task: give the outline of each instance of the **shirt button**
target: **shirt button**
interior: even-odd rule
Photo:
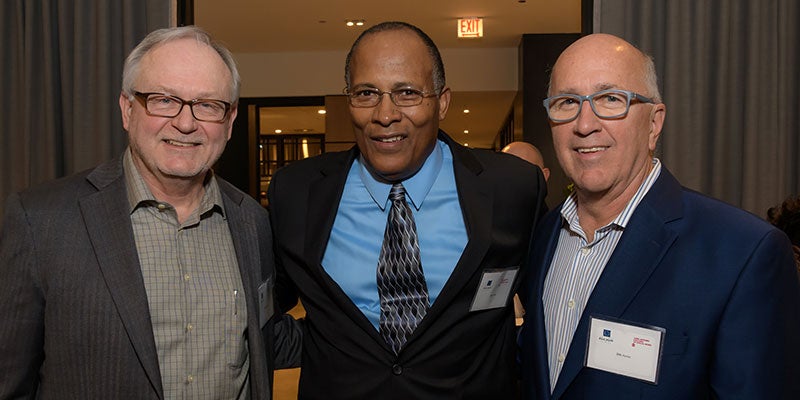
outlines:
[[[590,253],[590,249],[586,247],[582,248],[580,249],[582,250],[580,250],[583,255],[586,255]]]
[[[403,371],[402,366],[398,364],[394,364],[392,367],[392,371],[394,375],[401,375]]]
[[[570,299],[568,302],[568,307],[569,309],[573,309],[575,307],[575,303],[574,299]]]
[[[167,206],[165,204],[161,203],[160,202],[157,206],[157,207],[159,211],[163,211],[167,209]]]
[[[558,356],[558,361],[559,363],[563,363],[565,359],[565,357],[563,353],[560,353]]]
[[[188,375],[186,379],[186,383],[189,384],[187,383],[191,383],[195,380],[194,379],[193,375]]]
[[[183,278],[184,278],[185,281],[189,281],[191,279],[191,275],[187,273],[188,274],[185,274]]]
[[[189,324],[187,324],[186,329],[187,331],[191,331],[193,330],[193,326],[190,322]]]

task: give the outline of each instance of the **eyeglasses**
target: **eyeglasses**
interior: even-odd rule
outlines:
[[[424,98],[438,96],[437,91],[423,91],[411,88],[397,89],[389,91],[382,91],[375,88],[368,88],[358,89],[352,92],[345,88],[343,92],[347,95],[351,106],[359,108],[367,108],[377,106],[382,100],[384,94],[388,94],[392,102],[399,107],[406,107],[415,106],[421,104]]]
[[[212,122],[223,122],[226,118],[231,107],[230,103],[221,100],[207,99],[199,99],[185,100],[178,97],[160,93],[148,93],[134,92],[134,96],[138,99],[145,108],[148,115],[173,118],[180,114],[184,105],[189,105],[193,117],[199,121]]]
[[[584,96],[573,94],[561,94],[547,98],[543,102],[549,117],[553,122],[560,123],[569,122],[577,118],[581,110],[584,101],[589,101],[591,107],[596,116],[603,119],[610,119],[621,118],[627,115],[630,107],[631,101],[638,101],[644,103],[656,103],[653,99],[641,95],[630,91],[615,89],[601,91]]]

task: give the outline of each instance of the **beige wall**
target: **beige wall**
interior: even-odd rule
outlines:
[[[344,86],[344,63],[347,51],[335,52],[255,53],[235,53],[243,83],[241,97],[269,97],[312,96],[341,94]],[[455,91],[517,91],[517,48],[486,49],[441,49],[448,85]]]

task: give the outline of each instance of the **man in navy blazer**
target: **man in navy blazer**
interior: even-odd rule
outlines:
[[[299,356],[299,332],[292,323],[274,322],[272,292],[275,274],[270,223],[267,211],[254,200],[209,170],[226,146],[236,114],[240,79],[231,53],[202,30],[193,26],[157,30],[148,35],[132,52],[126,61],[119,106],[130,143],[124,154],[93,169],[10,195],[0,236],[0,399],[168,399],[173,398],[270,399],[273,367],[293,364]]]
[[[541,221],[531,247],[525,306],[528,312],[521,337],[523,388],[526,399],[783,399],[796,398],[800,392],[800,344],[800,291],[794,270],[791,247],[785,235],[753,215],[682,187],[653,154],[667,111],[659,96],[653,61],[623,39],[597,33],[578,40],[561,54],[553,69],[546,105],[556,152],[561,166],[575,184],[575,192]]]
[[[541,170],[513,156],[463,147],[438,129],[439,121],[445,117],[451,94],[445,83],[441,58],[431,39],[416,27],[402,22],[387,22],[366,30],[353,45],[346,69],[347,92],[357,145],[347,152],[328,153],[294,163],[278,171],[268,189],[279,271],[285,271],[293,284],[288,297],[299,295],[306,310],[299,394],[300,399],[512,399],[517,395],[516,335],[512,299],[516,273],[525,254],[533,224],[541,213],[546,189]],[[390,209],[387,200],[391,187],[401,182],[407,193],[407,203],[415,220],[420,255],[430,308],[398,351],[388,343],[379,319],[388,301],[379,300],[377,277],[379,254]]]

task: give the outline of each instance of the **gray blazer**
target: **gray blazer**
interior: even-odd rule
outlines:
[[[163,391],[148,305],[130,221],[121,156],[94,169],[13,195],[8,199],[0,239],[0,393],[0,398],[115,399],[163,399]],[[272,238],[267,212],[254,200],[223,180],[218,180],[243,282],[247,306],[251,393],[253,399],[270,399],[273,358],[273,321],[262,327],[259,321],[258,285],[263,281],[274,282]],[[287,351],[299,352],[299,343],[288,340],[288,346]]]

